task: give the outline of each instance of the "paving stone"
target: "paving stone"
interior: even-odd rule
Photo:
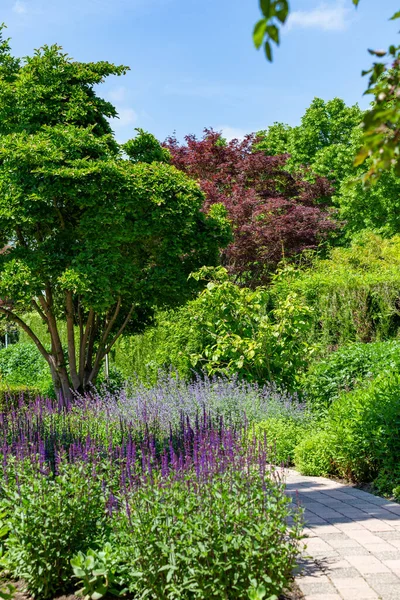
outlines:
[[[350,579],[346,578],[342,579],[335,579],[334,584],[343,599],[344,600],[378,600],[379,596],[362,577]]]
[[[328,566],[324,571],[332,581],[334,583],[336,579],[355,578],[359,577],[360,574],[355,567],[351,567],[347,568],[337,569],[332,569]]]
[[[331,593],[333,594],[315,594],[307,595],[305,600],[342,600],[340,595],[336,593]]]
[[[391,544],[393,540],[397,541],[400,540],[400,532],[395,530],[391,531],[381,532],[378,532],[375,534],[384,540],[389,541],[390,541]]]
[[[400,552],[395,550],[391,551],[377,552],[374,551],[373,553],[377,558],[383,562],[389,560],[399,560],[400,558]]]
[[[339,524],[335,525],[338,529],[347,533],[348,531],[355,530],[359,531],[362,529],[364,529],[362,523],[350,520],[346,522],[337,523]]]
[[[338,569],[345,569],[352,568],[349,562],[345,559],[341,557],[337,557],[339,558],[333,558],[329,559],[325,562],[323,567],[326,572],[330,573]]]
[[[297,572],[302,571],[302,576],[297,575],[296,580],[304,596],[304,600],[400,600],[400,505],[372,495],[361,490],[323,478],[303,477],[290,470],[288,482],[289,493],[294,499],[296,488],[299,492],[296,497],[305,508],[307,554],[311,559],[302,562],[298,567]]]
[[[346,531],[347,536],[352,539],[356,540],[358,542],[363,545],[368,544],[368,545],[377,544],[382,544],[382,539],[370,531],[365,529],[353,529],[355,530],[349,529],[351,530]]]
[[[327,534],[340,534],[342,533],[339,528],[335,526],[330,524],[322,525],[313,525],[311,524],[307,529],[311,530],[315,536],[315,531],[318,531],[318,535],[321,536]]]
[[[392,526],[386,523],[385,523],[379,519],[375,519],[371,518],[372,519],[367,519],[363,521],[363,526],[367,529],[374,532],[385,531],[391,531],[393,530]]]
[[[387,557],[387,559],[393,559],[400,558],[399,552],[392,544],[381,542],[383,543],[371,544],[367,543],[363,545],[369,552],[377,556],[379,553],[379,555],[387,553],[392,555]],[[383,559],[380,557],[381,561]]]
[[[312,594],[322,594],[326,595],[330,593],[333,594],[337,592],[333,584],[329,580],[325,575],[323,579],[310,582],[309,581],[305,581],[301,578],[297,578],[296,582],[302,593],[307,597]]]
[[[364,547],[347,547],[345,548],[336,548],[336,550],[337,554],[343,557],[350,556],[370,556],[370,552]]]
[[[397,574],[400,574],[400,560],[398,559],[396,560],[391,559],[383,561],[384,566],[385,565]]]
[[[361,574],[386,573],[390,573],[390,570],[388,566],[372,555],[366,556],[361,556],[353,555],[351,556],[346,556],[346,558],[350,564],[356,568]]]
[[[370,583],[371,586],[379,595],[380,600],[400,600],[400,581],[398,584],[388,583],[387,584],[383,583],[376,583],[378,584]],[[307,599],[308,600],[308,596]]]
[[[348,538],[344,539],[335,539],[328,542],[332,548],[337,549],[342,549],[355,548],[359,550],[359,549],[363,547],[355,540],[353,539]]]
[[[371,584],[375,582],[376,583],[388,584],[392,583],[394,584],[398,584],[400,583],[400,579],[396,574],[392,573],[385,573],[383,574],[366,574],[364,577],[367,582]]]

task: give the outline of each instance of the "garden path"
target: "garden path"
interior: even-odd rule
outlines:
[[[296,502],[296,496],[305,509],[305,529],[307,550],[300,566],[301,572],[296,577],[296,583],[307,600],[400,600],[400,504],[394,503],[347,485],[325,478],[303,476],[290,469],[287,474],[287,491]]]

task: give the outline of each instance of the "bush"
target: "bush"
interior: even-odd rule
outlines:
[[[105,503],[100,482],[93,482],[87,469],[72,466],[54,478],[41,476],[29,470],[19,474],[18,485],[2,481],[3,504],[9,507],[8,516],[9,536],[7,540],[7,563],[14,578],[24,578],[30,593],[41,598],[50,598],[57,592],[69,590],[72,574],[70,559],[77,550],[85,550],[95,543],[105,531]]]
[[[267,442],[271,449],[271,455],[276,464],[283,463],[288,465],[293,464],[295,449],[302,439],[311,428],[311,424],[307,419],[308,415],[299,414],[297,418],[281,416],[272,417],[258,423],[254,427],[254,432],[258,439],[262,439],[266,438]]]
[[[9,385],[4,383],[0,383],[0,411],[8,412],[10,408],[14,409],[28,403],[36,397],[42,394],[42,390],[39,388],[23,386],[24,385]]]
[[[398,458],[400,454],[400,375],[396,372],[380,376],[368,386],[347,394],[343,394],[331,407],[328,414],[328,427],[335,435],[334,448],[334,458],[339,474],[357,481],[369,481],[376,477],[380,471],[384,469],[393,472],[398,464]]]
[[[0,380],[2,387],[11,386],[19,386],[39,390],[46,395],[52,388],[51,378],[48,364],[33,344],[27,343],[16,343],[0,350]]]
[[[229,279],[224,268],[214,270],[203,269],[197,276],[211,278],[205,290],[195,299],[179,310],[158,315],[157,326],[145,333],[140,342],[142,353],[136,356],[139,362],[138,366],[133,365],[135,372],[144,373],[146,381],[155,381],[160,369],[174,369],[181,377],[190,378],[194,372],[205,372],[209,375],[236,375],[249,381],[271,381],[291,389],[296,388],[301,370],[305,367],[312,350],[306,340],[310,313],[296,294],[289,293],[273,306],[268,289],[260,287],[254,290],[237,286]]]
[[[334,473],[333,461],[333,457],[331,449],[332,439],[327,431],[319,431],[310,434],[300,441],[294,452],[294,459],[295,465],[301,474],[309,476],[325,476]]]
[[[145,485],[132,497],[129,514],[125,519],[114,543],[127,567],[129,591],[137,598],[160,598],[204,600],[226,598],[248,599],[252,587],[264,586],[267,598],[277,597],[288,584],[297,554],[300,531],[297,516],[290,532],[285,523],[290,514],[288,501],[279,485],[269,478],[263,480],[256,474],[230,471],[201,483],[189,475],[182,481],[170,481],[161,487],[153,484]]]
[[[347,393],[343,393],[330,407],[320,425],[321,431],[312,433],[301,442],[295,451],[295,465],[302,473],[320,475],[328,473],[335,474],[357,482],[368,482],[377,478],[377,485],[380,491],[391,494],[396,483],[396,473],[399,473],[398,460],[400,453],[400,375],[396,372],[380,375],[368,385]]]
[[[389,240],[383,239],[373,233],[367,232],[357,238],[349,248],[336,248],[332,250],[330,258],[325,260],[316,259],[310,268],[299,270],[287,268],[276,278],[273,293],[284,299],[288,292],[299,294],[299,302],[308,307],[312,314],[312,319],[308,334],[310,341],[318,342],[324,350],[350,342],[368,342],[394,338],[399,334],[400,323],[398,301],[400,293],[400,235],[395,236]]]
[[[304,390],[313,407],[326,408],[330,403],[338,398],[342,392],[350,391],[363,382],[373,379],[383,372],[400,368],[400,341],[394,340],[386,342],[377,342],[368,344],[356,343],[344,346],[323,360],[312,365],[304,380]]]
[[[300,513],[292,508],[279,474],[268,466],[268,446],[261,440],[249,439],[246,427],[226,427],[224,421],[204,411],[192,422],[185,412],[166,437],[160,423],[160,437],[153,436],[141,414],[133,421],[112,408],[107,412],[97,399],[83,398],[72,407],[39,400],[19,411],[12,412],[0,430],[0,507],[4,504],[8,534],[5,543],[8,568],[12,577],[25,579],[29,593],[44,599],[69,588],[73,574],[80,580],[80,588],[97,600],[106,592],[119,593],[126,587],[134,598],[189,600],[233,597],[247,599],[256,590],[268,597],[278,596],[289,581],[299,550],[301,535]]]

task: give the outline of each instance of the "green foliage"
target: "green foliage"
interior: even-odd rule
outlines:
[[[363,140],[363,131],[362,124],[367,118],[368,113],[362,112],[358,105],[348,106],[339,97],[326,102],[319,98],[315,98],[307,109],[298,127],[291,127],[282,123],[276,123],[264,131],[259,132],[256,147],[269,155],[290,154],[287,166],[292,171],[303,171],[303,176],[312,180],[316,175],[328,178],[336,188],[332,201],[340,210],[340,216],[344,223],[347,234],[351,235],[364,229],[372,229],[380,232],[384,235],[394,235],[400,231],[399,213],[397,206],[400,189],[400,180],[389,164],[374,185],[366,187],[363,180],[373,167],[373,158],[368,158],[363,162],[353,163]]]
[[[68,589],[72,574],[70,559],[78,550],[84,551],[96,542],[105,530],[105,504],[100,481],[96,482],[90,481],[90,474],[80,467],[69,467],[67,471],[60,474],[54,478],[38,477],[33,471],[19,474],[18,486],[10,482],[2,481],[2,493],[6,498],[6,504],[9,508],[7,520],[10,532],[7,541],[7,561],[10,569],[15,577],[24,579],[30,592],[41,598],[50,598],[56,593]]]
[[[264,48],[266,56],[269,61],[272,61],[272,51],[271,42],[272,42],[279,46],[280,38],[279,27],[286,22],[289,12],[289,4],[288,0],[260,0],[260,6],[263,17],[256,24],[253,33],[253,40],[256,47],[258,50],[264,43]]]
[[[360,126],[363,114],[358,105],[348,107],[340,98],[335,98],[327,102],[319,98],[314,98],[301,120],[301,124],[296,127],[291,127],[282,123],[275,123],[266,130],[258,133],[257,149],[262,150],[269,155],[275,155],[286,153],[290,155],[288,167],[293,170],[297,170],[303,167],[310,168],[312,173],[326,177],[335,182],[340,182],[348,175],[354,175],[355,171],[353,164],[355,154],[361,133]]]
[[[57,46],[44,47],[22,61],[12,58],[8,42],[0,41],[0,245],[13,241],[0,256],[0,297],[5,300],[0,306],[0,313],[21,327],[34,342],[49,365],[55,387],[68,399],[71,395],[70,389],[84,391],[95,381],[104,358],[119,336],[128,326],[139,331],[156,306],[169,306],[181,303],[199,287],[187,278],[189,273],[205,264],[218,264],[220,248],[230,240],[230,228],[222,208],[218,205],[207,215],[200,211],[205,199],[198,185],[166,162],[167,153],[151,135],[143,132],[122,148],[114,138],[108,119],[117,116],[115,108],[96,94],[95,87],[111,75],[123,75],[128,69],[105,62],[81,63],[73,60]],[[46,345],[47,336],[40,339],[24,320],[26,313],[33,310],[40,316],[51,336],[51,345]],[[63,323],[67,332],[68,350],[66,361],[59,325]]]
[[[363,143],[356,160],[356,164],[360,164],[369,158],[370,167],[365,175],[364,180],[376,180],[386,171],[393,169],[397,176],[400,174],[399,143],[400,124],[398,87],[399,89],[400,46],[391,45],[387,52],[370,50],[371,55],[381,58],[386,58],[387,62],[375,62],[370,70],[364,71],[362,75],[370,75],[368,89],[366,93],[372,95],[374,99],[371,109],[367,112],[363,121]],[[400,10],[393,15],[392,20],[400,18]]]
[[[160,598],[204,600],[226,598],[248,599],[254,596],[256,589],[261,594],[264,586],[267,598],[277,598],[289,582],[297,553],[300,535],[299,516],[295,516],[294,526],[289,530],[285,520],[289,514],[288,500],[277,485],[266,480],[265,489],[256,474],[247,476],[221,475],[208,483],[206,493],[188,481],[175,481],[164,487],[144,486],[132,497],[130,516],[117,534],[114,544],[119,550],[127,567],[129,590],[136,598]]]
[[[254,432],[257,437],[262,440],[266,438],[267,442],[271,449],[272,461],[277,464],[282,463],[289,465],[293,464],[294,460],[294,453],[296,448],[306,434],[313,427],[313,420],[310,414],[295,416],[282,416],[272,417],[258,423],[254,427]]]
[[[138,135],[134,138],[122,145],[123,149],[131,160],[134,162],[143,162],[147,163],[158,162],[163,162],[170,163],[170,154],[168,149],[162,147],[158,140],[151,134],[139,128],[137,128]]]
[[[398,299],[400,291],[400,237],[396,236],[387,241],[370,232],[366,232],[363,236],[355,239],[350,248],[333,248],[329,259],[316,259],[311,267],[301,270],[286,269],[276,278],[273,292],[283,299],[289,292],[298,294],[300,303],[307,306],[312,315],[312,325],[309,332],[309,338],[320,344],[322,349],[331,348],[352,341],[366,342],[385,339],[397,336],[400,323],[399,318]]]
[[[394,340],[392,341],[371,343],[367,344],[355,343],[343,346],[320,361],[313,364],[304,379],[303,388],[306,393],[308,402],[312,403],[313,408],[325,408],[338,398],[342,392],[350,391],[367,380],[374,379],[383,372],[395,370],[400,368],[400,341]]]
[[[209,375],[220,374],[231,375],[235,374],[250,381],[271,381],[293,388],[312,351],[306,340],[310,317],[310,311],[295,293],[289,293],[272,306],[269,290],[261,287],[252,290],[235,285],[227,276],[223,268],[216,271],[201,270],[196,277],[212,277],[204,291],[194,300],[178,311],[159,314],[156,327],[146,332],[139,342],[141,351],[139,370],[146,372],[148,377],[156,377],[159,369],[172,368],[184,377],[189,377],[193,371],[206,371]]]
[[[330,433],[322,429],[321,431],[313,432],[300,441],[294,452],[294,458],[295,466],[301,474],[309,476],[326,476],[335,472],[333,465],[333,456],[331,448],[332,439]]]
[[[10,583],[2,584],[2,573],[3,567],[6,567],[7,563],[7,554],[4,543],[9,533],[9,527],[7,521],[8,512],[0,503],[0,600],[12,600],[14,597],[16,591],[16,587]]]
[[[400,426],[400,378],[397,367],[393,372],[383,373],[368,385],[364,385],[351,392],[341,394],[329,408],[319,425],[321,431],[313,432],[304,439],[295,450],[295,465],[302,473],[312,475],[335,474],[354,481],[371,481],[377,478],[377,487],[379,491],[391,494],[396,483],[396,474],[400,474],[398,468],[398,458],[400,451],[400,439],[398,434]]]
[[[119,555],[114,550],[110,543],[106,542],[101,550],[88,550],[85,556],[80,550],[71,560],[71,565],[73,569],[74,577],[78,579],[82,584],[82,588],[77,591],[77,595],[84,597],[84,600],[98,600],[102,597],[108,594],[114,597],[118,597],[126,594],[127,590],[124,586],[124,579],[127,575],[126,570],[120,563]]]
[[[371,229],[387,237],[398,234],[400,230],[400,221],[398,207],[398,200],[400,192],[400,179],[393,171],[393,169],[389,169],[380,175],[379,180],[373,185],[367,186],[359,179],[354,180],[353,176],[345,177],[338,190],[335,199],[340,207],[340,214],[346,224],[347,231],[351,236],[364,229]],[[365,167],[369,164],[368,160]]]
[[[38,389],[48,390],[51,385],[51,378],[49,372],[48,365],[35,346],[30,343],[16,343],[0,350],[0,382],[5,385],[35,387]]]
[[[328,425],[334,436],[333,448],[335,465],[338,473],[350,479],[365,481],[371,480],[383,469],[394,472],[397,464],[400,451],[400,439],[398,433],[400,426],[400,404],[399,400],[400,378],[397,372],[390,374],[384,374],[372,382],[369,386],[341,396],[331,407],[328,414]]]

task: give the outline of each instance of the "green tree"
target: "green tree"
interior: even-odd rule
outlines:
[[[327,102],[319,98],[314,98],[301,120],[301,124],[296,127],[291,127],[282,123],[276,123],[266,130],[258,133],[259,141],[256,147],[270,155],[286,153],[290,154],[289,167],[296,170],[302,167],[310,168],[314,174],[324,176],[337,183],[342,181],[346,175],[355,174],[354,161],[355,154],[360,141],[361,132],[360,125],[364,114],[357,105],[347,106],[343,100],[335,98]]]
[[[139,153],[152,140],[146,135],[141,141],[119,146],[114,137],[108,119],[117,115],[114,107],[99,97],[93,88],[110,75],[122,75],[128,68],[106,62],[82,63],[73,60],[56,46],[44,47],[23,61],[12,58],[8,41],[2,40],[0,47],[0,242],[8,247],[0,256],[0,313],[23,329],[33,341],[49,365],[55,388],[67,399],[74,390],[82,391],[95,382],[103,359],[125,329],[138,327],[155,306],[169,306],[184,300],[195,287],[188,279],[189,273],[206,264],[216,264],[220,246],[229,240],[229,229],[223,208],[217,205],[207,216],[200,210],[204,199],[197,184],[170,165],[162,162],[137,162],[134,151],[135,145]],[[50,348],[22,317],[28,310],[35,310],[46,325],[51,339]],[[68,345],[64,349],[60,336],[60,322],[66,323]]]
[[[373,165],[374,157],[368,157],[365,162],[358,164],[354,162],[363,139],[363,131],[361,124],[365,115],[357,105],[347,106],[339,97],[327,102],[319,98],[315,98],[307,109],[299,126],[293,127],[280,123],[276,123],[264,131],[258,132],[259,140],[257,147],[270,155],[289,153],[288,167],[294,171],[305,169],[305,176],[312,177],[316,174],[327,178],[334,184],[335,194],[332,199],[339,208],[341,217],[346,224],[346,231],[351,235],[365,229],[372,229],[387,237],[400,231],[399,203],[400,191],[400,180],[393,167],[388,166],[373,186],[366,186],[363,180]]]

